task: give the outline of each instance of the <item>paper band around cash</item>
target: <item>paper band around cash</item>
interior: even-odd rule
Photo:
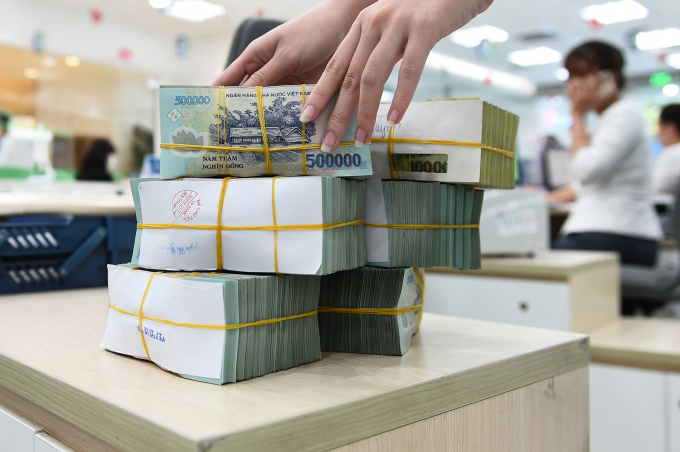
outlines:
[[[399,308],[346,308],[319,306],[317,311],[320,313],[335,313],[344,314],[367,315],[384,315],[395,316],[404,314],[410,312],[419,311],[418,317],[414,331],[414,335],[419,329],[423,313],[425,289],[426,287],[421,278],[420,273],[416,267],[414,271],[417,283],[421,292],[421,302],[417,305],[407,306]],[[423,269],[423,277],[425,277],[425,269]]]
[[[167,273],[163,271],[159,271],[151,274],[144,291],[139,310],[137,313],[122,309],[110,303],[107,305],[112,309],[124,314],[136,316],[139,318],[139,327],[142,343],[148,360],[152,361],[149,353],[144,334],[142,323],[144,319],[151,320],[170,325],[184,327],[217,330],[230,330],[265,325],[319,314],[317,310],[306,313],[278,318],[266,319],[255,322],[224,325],[210,324],[203,324],[180,322],[149,316],[143,313],[143,307],[154,277],[159,274]],[[185,273],[172,276],[172,278],[198,276],[205,273],[194,272],[192,273]],[[211,272],[207,275],[218,274],[215,272]],[[138,270],[137,267],[132,270]]]
[[[265,171],[267,175],[273,175],[273,166],[271,160],[271,152],[278,152],[298,150],[302,151],[302,174],[307,175],[306,160],[306,150],[320,149],[322,144],[305,144],[306,123],[302,123],[302,145],[270,148],[267,135],[264,112],[262,86],[256,86],[256,102],[262,137],[262,147],[227,146],[219,146],[222,130],[220,116],[224,87],[219,85],[218,90],[217,115],[217,145],[196,145],[173,143],[160,143],[161,149],[194,150],[225,152],[261,152],[265,154]],[[423,144],[480,148],[499,153],[515,160],[515,156],[513,152],[493,147],[482,143],[447,140],[439,140],[408,138],[395,138],[395,127],[390,127],[388,138],[373,138],[365,144],[373,142],[383,142],[388,144],[388,156],[391,178],[394,179],[394,170],[400,180],[399,172],[396,168],[394,143],[416,144]],[[305,105],[306,97],[305,90],[307,85],[301,84],[301,112]],[[338,147],[347,147],[356,145],[354,141],[339,142]],[[223,176],[227,176],[227,165],[224,164],[225,172]]]
[[[222,224],[222,216],[224,200],[228,183],[235,178],[229,177],[223,179],[219,200],[216,225],[196,225],[165,223],[137,223],[137,229],[182,229],[205,230],[212,230],[216,231],[217,270],[224,270],[222,254],[222,236],[221,231],[232,230],[249,230],[274,231],[274,255],[275,273],[279,274],[278,261],[278,231],[301,231],[324,230],[350,226],[364,225],[364,219],[360,219],[348,222],[341,223],[307,224],[278,225],[276,217],[275,188],[275,181],[282,176],[277,176],[272,178],[272,209],[273,225],[251,226],[231,226]]]

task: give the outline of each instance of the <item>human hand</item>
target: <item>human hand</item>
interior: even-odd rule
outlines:
[[[238,58],[222,73],[213,81],[212,85],[235,86],[243,82],[243,86],[262,86],[317,83],[327,63],[345,36],[357,14],[369,0],[328,0],[299,17],[279,26],[252,42]]]
[[[578,77],[570,78],[567,87],[567,91],[572,103],[572,116],[584,116],[590,110],[595,108],[599,100],[598,94],[601,81],[596,74],[591,74],[584,77]]]
[[[464,25],[490,5],[493,0],[380,0],[361,12],[337,50],[329,61],[318,83],[307,100],[300,119],[304,122],[314,120],[322,112],[339,88],[340,93],[323,137],[321,150],[327,152],[337,147],[348,126],[349,122],[358,106],[358,115],[355,139],[358,147],[370,140],[374,126],[383,88],[395,64],[402,58],[397,87],[387,118],[387,125],[393,125],[400,122],[413,96],[424,67],[429,52],[439,40]]]

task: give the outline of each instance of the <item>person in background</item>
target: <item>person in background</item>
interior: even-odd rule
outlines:
[[[0,113],[0,149],[2,149],[4,140],[5,140],[8,132],[8,129],[10,118],[7,114],[3,113]]]
[[[663,108],[660,114],[659,121],[659,130],[658,137],[664,147],[663,151],[656,163],[652,180],[655,191],[659,193],[665,193],[675,196],[680,188],[680,104],[672,104]]]
[[[565,67],[569,72],[568,91],[572,104],[572,134],[571,168],[577,182],[570,187],[548,194],[548,200],[568,201],[575,200],[567,220],[561,231],[563,236],[554,243],[553,247],[559,249],[614,251],[619,254],[623,264],[653,266],[656,260],[658,241],[662,236],[661,228],[651,202],[651,159],[645,119],[641,107],[632,99],[620,97],[624,83],[623,72],[624,60],[621,51],[605,42],[589,41],[575,48],[566,56]],[[590,134],[586,129],[585,116],[592,109],[599,115],[598,120]]]
[[[387,124],[392,126],[400,122],[414,94],[430,51],[436,43],[464,25],[488,8],[493,0],[327,0],[306,13],[279,26],[252,42],[238,58],[214,81],[212,85],[225,85],[262,86],[318,83],[306,101],[300,118],[301,122],[314,121],[339,90],[338,98],[323,135],[321,151],[327,152],[337,147],[357,107],[357,126],[354,132],[356,144],[359,148],[371,139],[384,85],[397,62],[401,61],[396,89],[387,117]]]
[[[83,160],[80,171],[77,178],[79,180],[102,181],[112,181],[110,173],[115,161],[115,149],[109,140],[103,139],[99,139],[94,142],[90,148],[89,152]]]

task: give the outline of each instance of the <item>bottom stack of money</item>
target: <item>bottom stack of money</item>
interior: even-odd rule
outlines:
[[[412,336],[417,332],[422,311],[424,270],[411,268],[377,268],[365,267],[360,269],[344,271],[321,277],[321,286],[319,302],[319,330],[321,338],[321,347],[323,351],[392,355],[403,355],[409,348]]]
[[[479,226],[484,192],[468,186],[435,182],[383,181],[372,179],[368,183],[365,219],[367,252],[369,264],[382,267],[430,267],[435,266],[450,267],[465,270],[481,268],[481,255]]]
[[[167,370],[187,378],[217,384],[240,381],[315,361],[321,359],[317,314],[320,277],[291,275],[253,275],[222,273],[185,273],[155,272],[137,269],[131,264],[120,265],[109,265],[109,309],[104,336],[101,346],[110,351],[148,360]]]

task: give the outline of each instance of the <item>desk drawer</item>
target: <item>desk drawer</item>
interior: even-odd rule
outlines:
[[[427,284],[425,300],[425,311],[435,313],[468,318],[567,331],[571,329],[570,289],[568,283],[562,282],[477,276],[467,276],[429,272],[427,276]]]
[[[44,433],[38,433],[35,437],[35,448],[34,452],[75,452],[70,448],[65,446],[50,436],[43,432]]]
[[[0,451],[15,452],[34,452],[34,438],[37,433],[42,431],[42,429],[0,406]]]

